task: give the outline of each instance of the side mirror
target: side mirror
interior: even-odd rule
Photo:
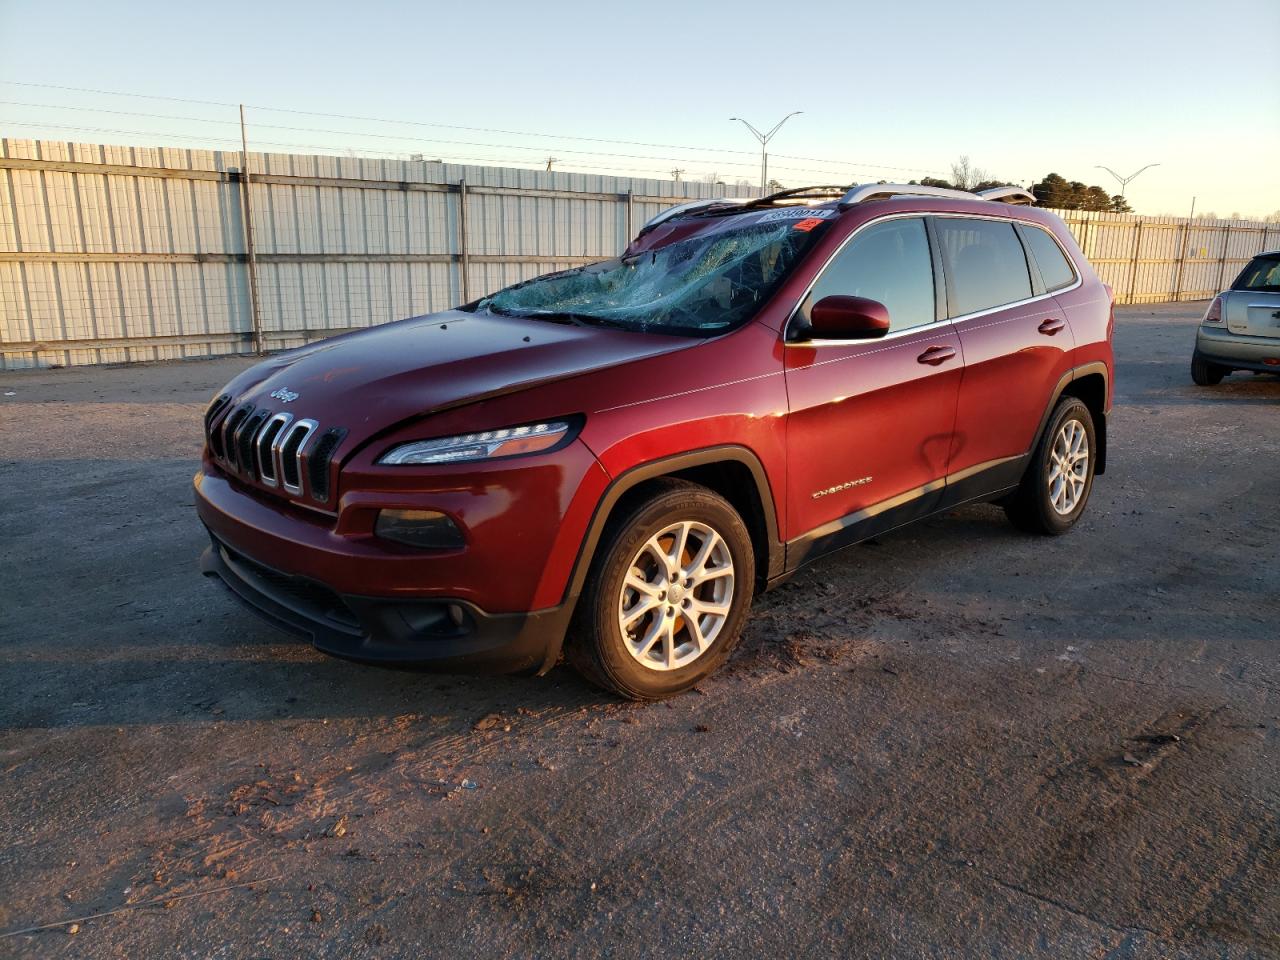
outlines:
[[[811,336],[816,339],[872,339],[884,336],[890,330],[890,317],[886,306],[878,301],[856,296],[831,295],[820,300],[810,309],[810,326]]]

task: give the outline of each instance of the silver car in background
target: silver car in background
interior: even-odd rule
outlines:
[[[1228,290],[1213,299],[1199,327],[1191,367],[1192,379],[1199,386],[1214,386],[1235,369],[1280,373],[1280,250],[1259,254],[1248,264]]]

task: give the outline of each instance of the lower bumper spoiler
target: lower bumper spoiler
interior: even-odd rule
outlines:
[[[267,568],[214,539],[199,559],[201,572],[222,581],[241,602],[275,626],[309,638],[318,651],[361,662],[407,666],[455,673],[546,673],[558,659],[571,610],[569,605],[526,613],[490,614],[468,601],[440,598],[421,600],[340,595],[321,584]]]

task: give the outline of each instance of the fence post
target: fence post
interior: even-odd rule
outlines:
[[[1232,226],[1228,223],[1224,229],[1222,255],[1220,259],[1220,266],[1218,283],[1215,292],[1221,292],[1223,288],[1225,269],[1229,247]]]
[[[463,304],[470,302],[469,289],[469,266],[467,216],[467,191],[465,178],[460,178],[458,185],[459,201],[459,252],[460,288]]]
[[[1132,257],[1129,295],[1127,302],[1133,305],[1135,295],[1141,242],[1143,229],[1143,221],[1139,220],[1136,224],[1135,239]]]
[[[1179,255],[1176,265],[1175,272],[1174,288],[1171,298],[1172,302],[1179,302],[1180,299],[1184,266],[1187,255],[1191,225],[1191,219],[1184,221],[1182,239]]]
[[[626,195],[625,224],[626,224],[626,240],[624,244],[624,249],[635,238],[634,223],[634,189],[629,189]]]
[[[244,105],[240,104],[239,109],[242,144],[242,154],[240,178],[242,201],[242,219],[250,295],[254,353],[264,353],[264,341],[261,318],[257,278],[255,247],[253,239],[252,212],[250,193],[250,176],[248,165]]]

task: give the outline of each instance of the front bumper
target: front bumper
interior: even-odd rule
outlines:
[[[1276,373],[1280,373],[1280,338],[1249,336],[1234,334],[1224,329],[1201,326],[1197,332],[1195,352],[1206,361],[1234,369]]]
[[[200,559],[202,573],[220,579],[238,599],[271,623],[309,638],[317,649],[336,656],[366,662],[424,667],[445,672],[478,673],[544,673],[552,667],[557,658],[572,609],[570,604],[528,613],[490,614],[468,601],[444,598],[404,599],[342,595],[315,581],[274,570],[238,552],[211,534],[212,543]]]

